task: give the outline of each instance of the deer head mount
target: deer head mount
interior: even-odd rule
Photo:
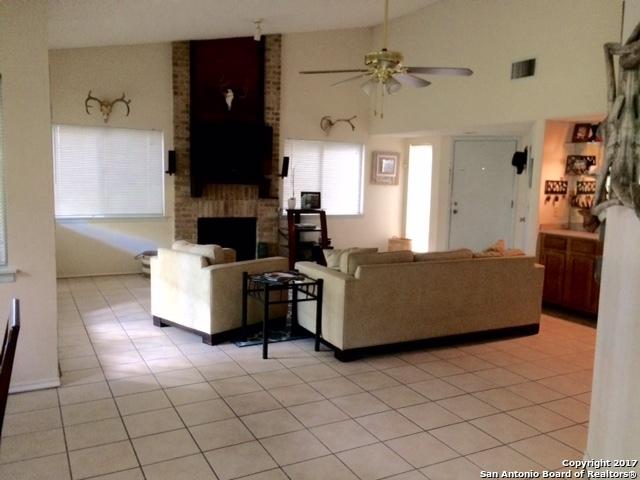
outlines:
[[[358,116],[353,116],[349,118],[343,118],[334,120],[329,116],[325,116],[321,118],[320,125],[321,129],[328,135],[329,135],[331,129],[336,123],[343,122],[348,123],[351,127],[353,132],[355,130],[355,126],[352,121]]]
[[[130,104],[131,100],[125,98],[126,96],[124,92],[122,96],[112,101],[102,100],[91,95],[91,90],[90,90],[86,99],[85,100],[85,109],[87,114],[91,113],[89,109],[93,106],[89,104],[90,101],[97,102],[105,123],[107,122],[115,104],[121,102],[127,107],[126,116],[129,116],[130,112]]]
[[[219,90],[223,97],[227,105],[227,109],[229,112],[232,108],[233,102],[235,98],[241,99],[246,98],[248,93],[248,88],[246,80],[243,86],[234,90],[231,86],[230,82],[226,81],[225,82],[224,75],[220,80]]]

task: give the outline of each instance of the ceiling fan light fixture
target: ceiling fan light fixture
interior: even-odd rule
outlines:
[[[387,94],[391,95],[392,94],[396,93],[400,90],[402,86],[401,83],[391,76],[384,85]]]
[[[374,79],[369,79],[369,80],[362,84],[361,88],[366,94],[370,96],[375,90],[377,86],[378,82]]]

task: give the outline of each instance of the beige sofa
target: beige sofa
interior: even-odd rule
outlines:
[[[155,326],[176,326],[198,334],[202,337],[203,342],[211,345],[225,341],[237,335],[241,326],[242,298],[242,273],[246,271],[251,274],[277,270],[285,270],[289,267],[287,258],[277,257],[235,262],[235,251],[228,249],[210,248],[208,253],[206,246],[196,245],[192,247],[175,244],[172,249],[158,249],[158,256],[151,259],[151,310]],[[262,320],[263,310],[253,299],[249,299],[248,308],[248,323],[255,323]],[[287,308],[278,304],[272,308],[271,317],[284,316]]]
[[[347,262],[342,262],[342,271],[307,262],[298,262],[295,267],[311,277],[324,279],[322,338],[336,348],[336,358],[347,360],[369,352],[388,350],[390,345],[436,344],[448,341],[518,333],[525,334],[537,333],[539,325],[544,267],[535,263],[534,257],[525,256],[509,257],[473,258],[450,260],[434,255],[430,261],[414,261],[413,254],[405,251],[380,254],[353,254]],[[315,304],[308,302],[299,306],[299,323],[308,330],[315,333]]]

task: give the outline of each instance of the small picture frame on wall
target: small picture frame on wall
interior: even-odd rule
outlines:
[[[321,209],[321,192],[301,192],[301,209]]]
[[[375,184],[390,185],[397,185],[399,181],[399,162],[400,154],[396,152],[372,152],[372,158],[373,162],[372,167],[372,173],[371,182]]]
[[[591,137],[591,123],[577,123],[574,127],[571,143],[579,143],[588,142]]]

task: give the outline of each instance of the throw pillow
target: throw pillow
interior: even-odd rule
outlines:
[[[460,260],[463,259],[469,259],[473,258],[473,252],[469,249],[458,249],[454,250],[437,252],[418,253],[414,253],[414,261],[418,262],[431,261]]]
[[[406,263],[413,262],[413,252],[407,250],[401,251],[366,253],[354,253],[349,256],[347,264],[347,269],[341,271],[350,275],[354,275],[359,266],[363,265],[384,264]]]
[[[498,240],[492,245],[485,250],[485,252],[497,252],[503,255],[506,249],[504,240],[500,239],[501,240]]]
[[[526,255],[525,252],[520,249],[509,249],[505,251],[504,256],[507,257],[520,256],[524,256]]]
[[[328,267],[336,270],[340,270],[342,262],[351,254],[357,252],[377,252],[378,248],[369,248],[352,247],[344,249],[324,249],[323,252]]]
[[[209,265],[211,265],[225,262],[224,253],[222,247],[214,244],[204,245],[195,244],[182,240],[177,240],[172,246],[173,250],[199,255],[207,259]]]

